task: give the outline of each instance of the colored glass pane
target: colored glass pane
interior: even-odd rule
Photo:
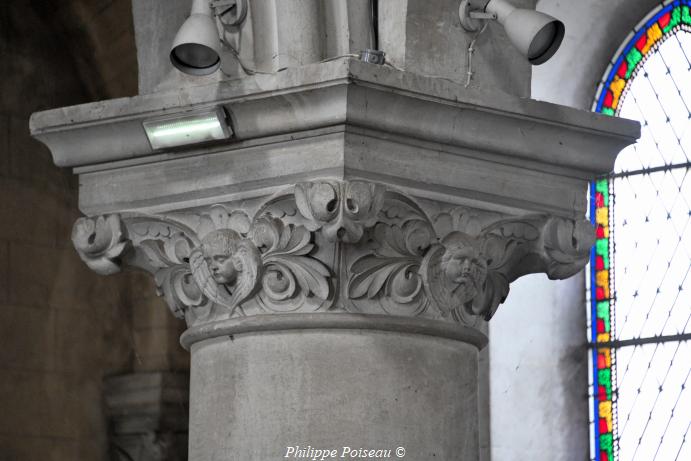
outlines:
[[[609,188],[608,181],[609,180],[606,179],[602,180],[597,180],[596,183],[596,191],[603,194],[608,194],[609,192]]]
[[[658,22],[663,29],[664,30],[666,29],[668,24],[670,23],[671,15],[668,11],[667,13],[663,14],[658,21]]]
[[[596,303],[597,315],[597,319],[601,319],[604,323],[605,328],[604,332],[611,332],[610,321],[610,305],[609,301],[604,301]]]
[[[642,53],[644,53],[648,39],[646,35],[642,35],[636,42],[635,47]],[[640,60],[640,57],[637,59]]]
[[[636,67],[642,60],[643,56],[639,50],[633,47],[626,56],[627,61],[629,70],[627,72],[626,79],[630,78],[633,71]]]
[[[599,271],[604,269],[604,259],[602,256],[598,255],[597,254],[595,261],[595,269]]]
[[[611,399],[611,391],[612,387],[611,374],[611,370],[608,368],[606,368],[598,371],[598,382],[605,388],[607,395],[607,400]],[[605,404],[610,405],[608,408],[610,413],[607,415],[603,415],[611,421],[611,402],[602,402]],[[602,405],[601,410],[602,412]]]

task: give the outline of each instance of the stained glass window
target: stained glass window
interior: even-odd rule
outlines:
[[[667,0],[651,12],[632,32],[615,55],[598,90],[594,111],[637,120],[642,124],[642,139],[619,155],[613,173],[594,182],[591,187],[591,220],[596,227],[597,239],[591,257],[589,287],[589,339],[591,346],[591,459],[598,461],[672,461],[691,460],[691,290],[691,4],[691,0]]]

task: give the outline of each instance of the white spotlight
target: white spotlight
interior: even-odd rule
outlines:
[[[480,30],[480,20],[495,19],[503,25],[508,37],[514,45],[528,60],[532,65],[539,65],[549,60],[557,51],[564,36],[565,28],[562,22],[546,14],[528,9],[516,8],[505,0],[462,0],[459,11],[462,26],[468,31],[474,32]]]
[[[213,73],[219,68],[221,63],[220,59],[221,41],[212,9],[209,0],[193,0],[191,12],[189,17],[180,28],[174,40],[170,54],[170,58],[173,65],[182,72],[192,75],[207,75]]]

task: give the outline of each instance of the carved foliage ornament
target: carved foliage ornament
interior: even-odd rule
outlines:
[[[82,259],[95,271],[102,274],[111,274],[119,270],[119,256],[126,265],[146,270],[154,275],[160,294],[164,297],[175,315],[192,323],[199,318],[222,314],[232,316],[242,303],[254,297],[253,303],[269,311],[283,311],[287,302],[301,304],[324,301],[330,294],[328,267],[309,255],[313,248],[311,232],[302,226],[288,225],[269,216],[263,216],[250,223],[249,217],[243,212],[230,214],[222,207],[217,206],[191,220],[178,216],[159,217],[132,215],[123,220],[117,215],[94,218],[82,218],[74,225],[73,242]],[[124,253],[125,247],[136,250]],[[197,222],[193,226],[184,221]]]
[[[430,217],[414,200],[393,190],[363,181],[344,182],[324,180],[301,184],[265,202],[251,219],[247,210],[233,210],[217,205],[198,213],[173,214],[165,216],[117,215],[78,219],[73,232],[74,245],[83,260],[94,270],[105,275],[118,271],[121,263],[149,271],[173,312],[191,324],[224,317],[289,312],[308,312],[320,310],[412,316],[451,320],[473,326],[479,319],[489,319],[507,296],[510,282],[527,273],[544,272],[551,278],[567,278],[583,268],[595,238],[590,223],[540,215],[510,218],[464,209],[439,210]]]
[[[546,272],[550,278],[564,278],[576,274],[587,261],[587,256],[594,239],[592,228],[587,222],[579,224],[567,219],[533,216],[516,219],[500,220],[482,228],[474,235],[459,231],[452,231],[440,238],[435,236],[429,224],[419,220],[408,220],[402,226],[378,224],[373,231],[374,251],[355,260],[350,267],[349,294],[352,298],[385,299],[387,303],[394,302],[418,312],[425,311],[430,300],[443,318],[451,317],[464,324],[473,324],[478,315],[488,321],[508,295],[510,282],[527,273]]]
[[[301,214],[312,221],[312,230],[320,229],[328,241],[334,241],[338,240],[348,243],[357,243],[361,238],[365,228],[371,227],[377,222],[378,214],[383,205],[385,186],[363,181],[340,182],[336,181],[318,181],[297,184],[295,188],[295,202]]]
[[[108,216],[101,216],[93,219],[87,218],[79,218],[73,227],[72,236],[73,243],[82,260],[95,272],[105,275],[109,275],[119,272],[119,259],[129,243],[125,237],[123,225],[118,214]]]

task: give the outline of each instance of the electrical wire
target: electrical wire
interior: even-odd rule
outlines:
[[[471,82],[472,77],[474,73],[472,69],[472,57],[475,50],[475,45],[478,38],[486,29],[489,22],[485,21],[482,27],[474,36],[472,40],[469,45],[467,54],[468,58],[467,79],[465,85],[467,89]]]
[[[224,40],[224,44],[226,45],[233,55],[244,72],[249,75],[262,74],[267,75],[274,74],[275,72],[269,72],[261,71],[249,67],[244,63],[240,57],[239,53],[234,47]],[[350,53],[332,57],[324,59],[317,63],[323,63],[333,61],[339,59],[348,57],[352,57],[359,58],[359,54]],[[221,67],[222,73],[226,76],[231,76],[224,72]],[[286,69],[285,67],[277,70],[279,72]]]
[[[318,62],[319,63],[323,63],[332,61],[343,58],[350,57],[358,58],[361,56],[358,54],[351,53],[349,54],[345,54],[328,58],[325,59]]]
[[[253,75],[257,74],[270,75],[285,70],[287,67],[280,68],[275,72],[269,72],[261,71],[248,67],[241,59],[237,50],[230,44],[224,41],[224,42],[233,55],[244,72],[248,75]],[[324,63],[343,58],[360,58],[360,54],[352,53],[330,57],[317,62],[318,63]],[[400,72],[404,72],[406,71],[402,68],[385,59],[384,65],[394,69]],[[451,82],[456,82],[452,79],[447,77],[435,75],[429,75],[425,74],[424,76],[430,78],[442,79]],[[485,29],[486,24],[476,35],[469,48],[469,53],[474,50],[473,46],[479,35]],[[465,86],[468,87],[472,72],[469,72],[468,81]],[[221,67],[221,72],[228,77],[232,75],[225,73]],[[469,56],[469,66],[473,64]]]
[[[249,75],[262,74],[273,74],[273,72],[266,72],[251,68],[245,65],[240,57],[239,52],[229,43],[225,40],[222,42],[226,45],[233,55],[244,72]],[[226,76],[230,76],[229,74],[225,73],[221,67],[222,73]],[[278,71],[283,70],[282,68]]]
[[[401,68],[397,66],[385,59],[384,65],[386,65],[398,71],[404,72],[404,69]]]

